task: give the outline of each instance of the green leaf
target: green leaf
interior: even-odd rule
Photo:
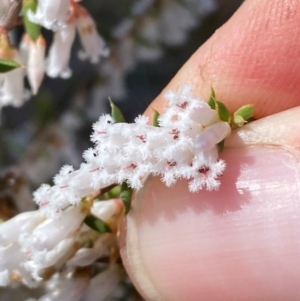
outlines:
[[[217,144],[218,150],[220,152],[222,152],[224,148],[225,143],[225,139],[223,140]]]
[[[128,185],[125,181],[121,186],[121,190],[120,197],[122,201],[123,202],[125,215],[127,215],[130,209],[131,205],[132,192],[133,192],[132,188],[128,186]]]
[[[23,11],[25,30],[26,32],[33,41],[35,42],[41,34],[41,26],[35,23],[31,22],[28,18],[28,12],[30,11],[35,12],[37,8],[38,2],[37,4],[37,0],[23,0],[22,5],[22,13]]]
[[[88,215],[84,220],[84,223],[91,228],[96,231],[100,233],[110,233],[111,231],[111,230],[108,224],[102,220],[92,215]]]
[[[159,127],[159,124],[158,119],[160,115],[158,111],[154,109],[153,110],[153,126],[158,127]]]
[[[120,123],[125,122],[125,119],[122,113],[118,107],[114,104],[110,98],[109,99],[109,100],[111,108],[111,114],[116,123]]]
[[[241,126],[242,126],[247,122],[242,116],[238,115],[234,115],[233,120],[234,124],[235,124],[240,127]]]
[[[117,185],[111,189],[104,194],[105,199],[110,199],[119,198],[121,189],[120,185]]]
[[[210,97],[208,101],[208,105],[212,108],[210,109],[215,109],[216,107],[216,102],[215,104],[216,99],[215,96],[215,92],[213,88],[211,88],[211,92]]]
[[[4,59],[0,59],[0,73],[4,73],[14,70],[14,69],[23,67],[22,65],[15,61],[11,60]]]
[[[248,104],[249,105],[245,105],[238,109],[234,114],[234,116],[237,115],[241,117],[246,121],[252,117],[254,112],[254,105]]]
[[[215,102],[217,105],[217,110],[219,117],[222,121],[229,122],[230,120],[230,114],[226,106],[222,102],[215,100]]]

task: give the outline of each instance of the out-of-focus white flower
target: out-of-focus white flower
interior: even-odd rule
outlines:
[[[109,295],[116,287],[120,280],[122,276],[122,271],[119,266],[115,265],[111,265],[107,270],[99,274],[93,278],[92,279],[88,288],[81,301],[96,301],[94,300],[100,301],[105,300]]]
[[[28,13],[28,18],[33,22],[39,24],[48,29],[56,30],[66,25],[69,17],[69,11],[71,0],[38,0],[38,6],[36,12],[30,11]]]
[[[77,27],[80,39],[83,50],[79,52],[79,57],[84,60],[89,59],[93,63],[98,63],[101,57],[107,57],[109,54],[109,50],[106,46],[104,41],[97,31],[95,22],[94,21],[86,9],[78,5],[78,16],[76,22]]]
[[[20,281],[28,286],[33,286],[35,285],[30,273],[24,268],[23,264],[27,259],[27,254],[23,253],[19,244],[18,240],[21,233],[31,233],[34,228],[45,218],[41,216],[39,211],[35,211],[33,212],[28,212],[20,214],[15,217],[4,223],[0,224],[0,286],[6,286],[15,281]]]
[[[8,72],[2,76],[2,85],[0,89],[0,107],[2,106],[11,105],[17,107],[21,107],[19,106],[23,105],[24,101],[28,99],[30,94],[24,87],[24,76],[22,68],[18,68]],[[20,59],[16,56],[13,60],[20,62]]]
[[[47,75],[50,77],[56,77],[69,78],[72,73],[68,65],[70,57],[71,52],[71,48],[75,38],[76,31],[74,22],[73,22],[55,32],[53,42],[50,48],[49,53],[47,60],[46,69]]]
[[[44,77],[45,67],[45,54],[46,42],[44,38],[43,38],[41,34],[38,39],[34,42],[27,35],[28,49],[28,58],[26,66],[25,65],[27,71],[27,75],[33,94],[36,95]]]
[[[40,298],[38,300],[34,299],[28,299],[25,301],[80,301],[88,286],[90,281],[87,273],[76,275],[66,275],[62,274],[60,275],[56,275],[57,277],[52,280],[50,287],[50,292],[44,295]]]
[[[17,68],[9,72],[0,74],[0,108],[4,106],[11,105],[18,107],[22,105],[24,101],[28,99],[28,93],[24,87],[24,76],[22,68]],[[0,41],[0,58],[4,59],[13,60],[19,63],[22,63],[19,55],[17,49],[11,46],[8,40],[7,36],[3,35]]]

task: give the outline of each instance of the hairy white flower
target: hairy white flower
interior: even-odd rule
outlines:
[[[94,148],[87,149],[83,156],[86,161],[75,171],[69,167],[64,167],[59,175],[54,178],[55,185],[51,187],[43,185],[35,194],[35,201],[41,205],[41,209],[46,208],[45,212],[48,216],[56,212],[60,212],[65,206],[78,204],[83,197],[94,191],[115,183],[121,184],[126,181],[132,188],[138,189],[142,187],[144,179],[149,175],[159,175],[167,186],[171,186],[180,178],[190,179],[190,190],[195,191],[205,188],[209,190],[218,189],[219,185],[217,178],[223,172],[225,165],[223,161],[218,159],[217,144],[223,140],[229,135],[231,130],[229,124],[220,120],[216,111],[210,108],[208,104],[192,95],[192,87],[186,84],[181,87],[178,93],[168,91],[165,96],[169,103],[169,107],[159,118],[160,128],[148,125],[148,118],[141,116],[137,117],[134,124],[116,123],[110,115],[103,115],[93,126],[94,131],[90,139],[95,143]]]

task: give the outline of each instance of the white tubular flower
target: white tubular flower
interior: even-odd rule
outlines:
[[[75,255],[67,262],[67,266],[72,267],[81,266],[81,267],[90,265],[94,262],[99,258],[104,255],[106,251],[110,248],[114,246],[117,246],[117,243],[115,235],[108,233],[101,235],[95,242],[92,248],[83,248],[79,249]]]
[[[97,32],[96,25],[94,21],[86,9],[78,5],[78,17],[76,21],[76,24],[78,31],[83,50],[79,52],[79,58],[83,60],[89,59],[93,63],[98,63],[101,57],[107,57],[109,54],[109,49],[107,48],[103,39]]]
[[[0,75],[0,84],[2,84],[0,88],[0,108],[4,106],[11,105],[17,107],[21,106],[28,97],[29,96],[27,92],[24,88],[24,76],[22,68],[17,68],[11,71]],[[19,63],[22,63],[18,53],[17,49],[11,46],[7,37],[7,36],[3,35],[0,40],[0,58],[5,59],[13,60]]]
[[[80,207],[73,207],[67,209],[61,214],[59,218],[55,219],[48,219],[35,228],[31,235],[27,237],[21,241],[22,245],[26,252],[31,254],[31,256],[35,256],[35,252],[42,251],[40,252],[46,251],[48,252],[55,248],[60,242],[67,238],[75,235],[87,213],[83,211]]]
[[[18,236],[19,238],[20,233],[25,232],[25,233],[30,232],[40,223],[42,222],[44,218],[40,213],[39,211],[34,211],[30,212],[26,212],[18,215],[5,222],[0,224],[0,246],[6,246],[10,244],[18,241]]]
[[[72,72],[68,66],[71,52],[71,48],[73,44],[75,37],[76,30],[74,25],[76,24],[72,23],[64,28],[58,30],[54,35],[54,39],[52,44],[50,48],[46,66],[46,72],[49,77],[54,77],[69,78],[72,74]]]
[[[24,74],[22,68],[18,68],[8,72],[4,75],[3,84],[0,89],[0,107],[2,106],[11,105],[17,107],[21,107],[19,106],[23,105],[24,101],[27,100],[30,94],[25,90],[24,85]],[[16,59],[15,60],[20,62],[20,60]]]
[[[53,248],[54,249],[49,251],[45,250],[41,251],[36,251],[32,254],[30,252],[28,257],[32,260],[26,260],[23,264],[24,267],[30,274],[35,281],[43,281],[43,275],[47,274],[47,268],[49,268],[48,270],[59,270],[65,263],[76,251],[76,242],[75,237],[64,239],[64,240],[58,243],[58,245]]]
[[[31,287],[35,285],[29,272],[26,271],[23,264],[27,259],[27,255],[22,252],[18,240],[21,233],[31,233],[36,226],[41,223],[44,218],[41,216],[39,211],[32,212],[28,212],[20,214],[15,217],[4,223],[0,224],[0,286],[5,286],[10,284],[15,281],[20,281],[27,285]]]
[[[100,301],[105,300],[116,287],[120,280],[122,275],[122,271],[119,266],[115,265],[111,265],[107,270],[99,274],[93,278],[92,279],[88,288],[81,301],[96,301],[94,300]]]
[[[66,25],[69,17],[69,11],[71,0],[39,0],[37,9],[35,13],[32,11],[28,11],[28,16],[29,20],[35,23],[39,24],[48,29],[56,30]]]
[[[34,95],[36,95],[44,77],[45,68],[44,63],[45,65],[45,54],[46,42],[42,36],[40,35],[38,39],[35,42],[31,40],[29,42],[28,57],[27,66],[27,74],[30,86]]]

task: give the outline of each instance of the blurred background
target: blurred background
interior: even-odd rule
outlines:
[[[96,65],[78,59],[79,40],[73,46],[70,66],[74,74],[69,80],[45,78],[37,96],[31,98],[20,108],[6,107],[2,109],[0,129],[0,220],[6,220],[20,212],[34,209],[34,205],[31,201],[31,193],[43,182],[51,183],[53,177],[63,164],[70,164],[76,168],[80,165],[82,152],[91,145],[89,139],[92,124],[104,113],[109,112],[108,96],[120,108],[129,122],[144,111],[151,102],[167,84],[193,52],[213,34],[216,29],[226,22],[244,0],[82,0],[81,4],[87,8],[97,23],[98,30],[109,46],[111,54]],[[11,290],[0,290],[0,300],[25,300],[29,293],[25,290],[13,296]],[[132,287],[126,285],[127,291],[109,300],[142,300]],[[17,27],[12,34],[17,46],[22,33],[22,27]],[[50,45],[52,39],[52,32],[46,30],[42,32]]]

